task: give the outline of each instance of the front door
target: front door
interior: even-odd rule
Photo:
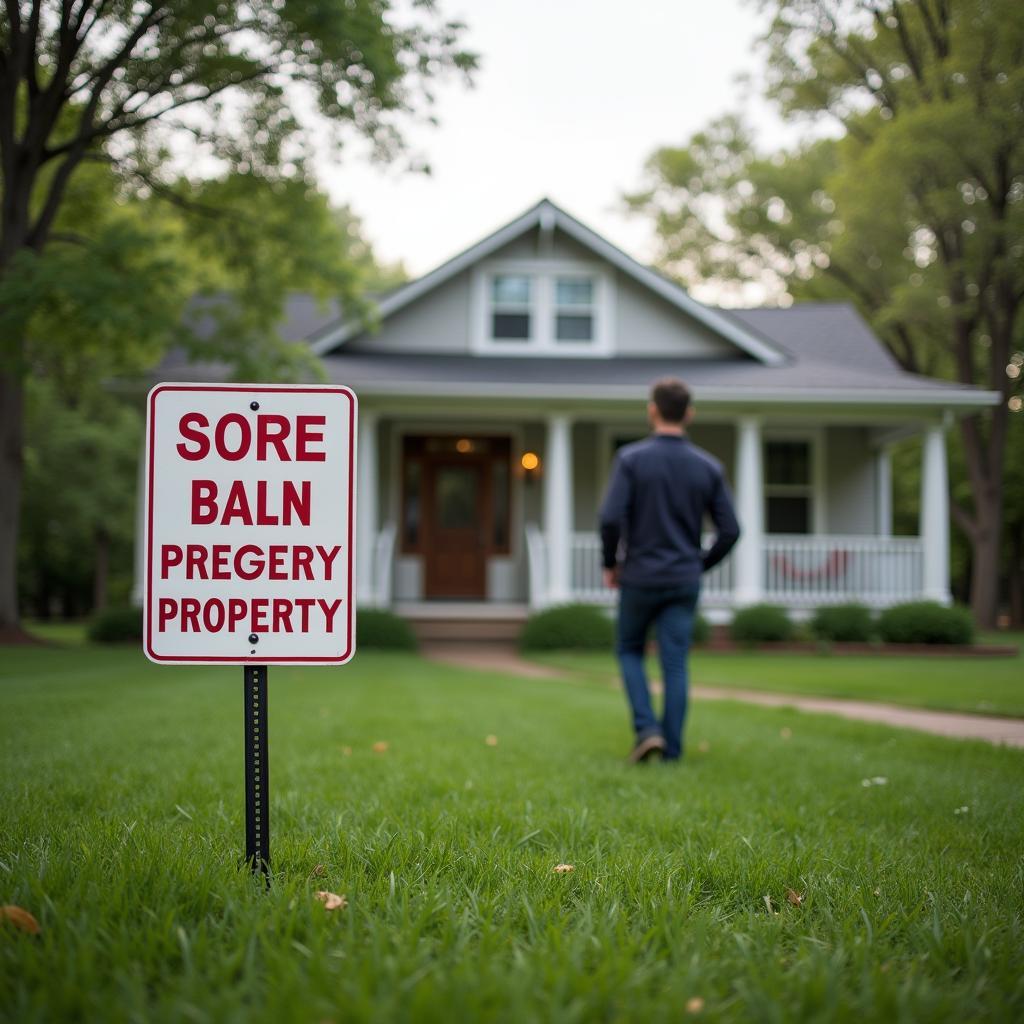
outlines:
[[[407,435],[403,438],[399,524],[402,555],[419,557],[423,568],[423,596],[428,599],[482,600],[487,596],[487,571],[489,558],[510,556],[511,442],[507,436],[467,436],[451,435]]]
[[[429,459],[425,465],[424,494],[426,506],[424,519],[425,535],[425,592],[427,597],[483,599],[486,595],[486,573],[488,538],[486,532],[486,511],[489,506],[487,466],[485,462],[470,457],[457,459]]]

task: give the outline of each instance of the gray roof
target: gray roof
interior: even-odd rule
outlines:
[[[905,373],[852,306],[842,303],[807,303],[784,308],[717,310],[760,335],[788,357],[783,364],[771,366],[744,355],[725,360],[622,356],[603,358],[514,357],[417,353],[356,352],[342,347],[321,359],[329,378],[368,396],[448,394],[454,397],[621,399],[641,399],[652,381],[666,375],[680,376],[690,384],[699,400],[706,403],[783,402],[983,406],[993,402],[991,394],[969,386]],[[300,344],[338,319],[337,305],[323,305],[309,295],[292,295],[288,300],[280,334],[286,339]],[[170,354],[159,371],[163,379],[222,378],[227,370],[218,364],[188,365],[181,351]]]

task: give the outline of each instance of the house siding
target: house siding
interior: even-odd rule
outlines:
[[[825,472],[826,532],[841,535],[871,535],[877,531],[877,501],[876,454],[870,443],[870,428],[853,426],[835,426],[825,429]]]

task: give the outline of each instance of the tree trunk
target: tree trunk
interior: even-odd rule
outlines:
[[[24,382],[16,366],[9,368],[0,368],[0,637],[16,639],[21,638],[17,585],[17,554],[23,469],[24,397]]]
[[[997,488],[975,496],[977,515],[977,529],[973,544],[971,580],[971,605],[977,625],[982,629],[991,630],[996,628],[1000,574],[1001,534],[1000,526],[1001,498]]]
[[[100,612],[107,607],[110,560],[110,538],[108,532],[102,527],[98,527],[95,534],[93,592],[93,612]]]

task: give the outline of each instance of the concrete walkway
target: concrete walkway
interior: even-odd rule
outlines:
[[[1024,719],[928,710],[890,704],[845,699],[693,685],[690,695],[699,700],[729,700],[771,707],[791,707],[805,712],[831,714],[850,719],[915,730],[951,738],[981,740],[992,744],[1024,748]],[[572,679],[570,674],[522,659],[514,648],[501,645],[425,644],[422,653],[430,660],[485,671],[531,678]],[[652,688],[658,689],[660,685],[653,681]]]

